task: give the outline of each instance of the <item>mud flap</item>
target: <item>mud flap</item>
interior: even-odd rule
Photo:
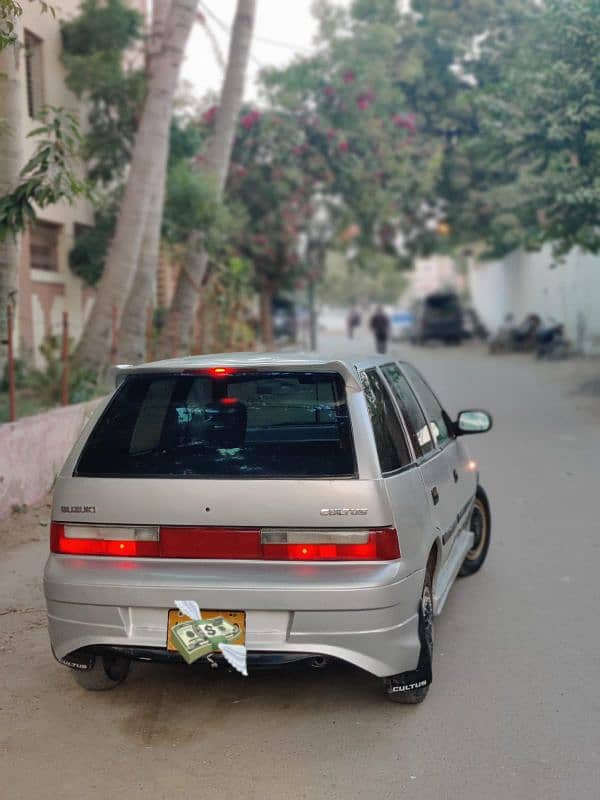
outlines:
[[[387,694],[396,694],[418,690],[430,685],[432,681],[432,655],[431,648],[426,638],[424,627],[423,615],[419,613],[419,626],[420,654],[418,664],[416,669],[398,674],[385,679],[385,690]]]
[[[77,650],[62,658],[55,657],[58,662],[73,669],[81,671],[88,671],[92,669],[95,663],[96,658],[94,654],[80,650]]]

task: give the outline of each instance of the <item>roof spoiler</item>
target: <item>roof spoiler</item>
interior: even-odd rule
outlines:
[[[342,375],[346,387],[354,391],[363,391],[356,370],[340,360],[317,361],[313,364],[297,362],[286,363],[283,361],[279,366],[272,363],[256,361],[248,364],[240,363],[236,364],[229,360],[224,361],[225,365],[233,369],[275,371],[279,369],[289,372],[304,372],[308,371],[325,372],[336,372]],[[177,359],[171,359],[157,362],[137,365],[123,364],[114,366],[111,371],[117,388],[129,374],[179,372],[194,369],[200,369],[221,365],[218,360],[214,364],[202,363],[197,365],[192,363],[183,364]]]

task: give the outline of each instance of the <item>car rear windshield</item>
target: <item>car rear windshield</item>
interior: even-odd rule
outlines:
[[[435,295],[429,296],[426,300],[426,305],[430,313],[445,314],[455,314],[459,311],[460,307],[459,301],[456,295],[448,294],[450,295]]]
[[[355,477],[354,451],[344,383],[340,375],[335,373],[263,372],[231,372],[225,369],[223,374],[150,374],[129,376],[120,387],[92,432],[80,456],[74,475],[93,477],[295,478]]]

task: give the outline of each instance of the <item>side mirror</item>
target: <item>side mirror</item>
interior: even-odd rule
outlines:
[[[459,435],[465,435],[488,432],[492,426],[492,418],[487,412],[480,410],[464,410],[459,413],[455,426],[455,432]]]

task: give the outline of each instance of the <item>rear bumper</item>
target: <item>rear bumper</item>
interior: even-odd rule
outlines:
[[[431,338],[455,338],[463,336],[462,324],[459,322],[430,322],[423,324],[422,335]]]
[[[167,612],[176,599],[195,599],[201,608],[246,611],[246,645],[249,653],[310,654],[342,659],[382,678],[416,668],[419,656],[418,609],[424,576],[423,570],[403,576],[401,564],[355,565],[270,564],[228,563],[139,562],[51,555],[47,563],[44,582],[52,649],[59,660],[85,647],[147,648],[151,661],[166,656]]]

